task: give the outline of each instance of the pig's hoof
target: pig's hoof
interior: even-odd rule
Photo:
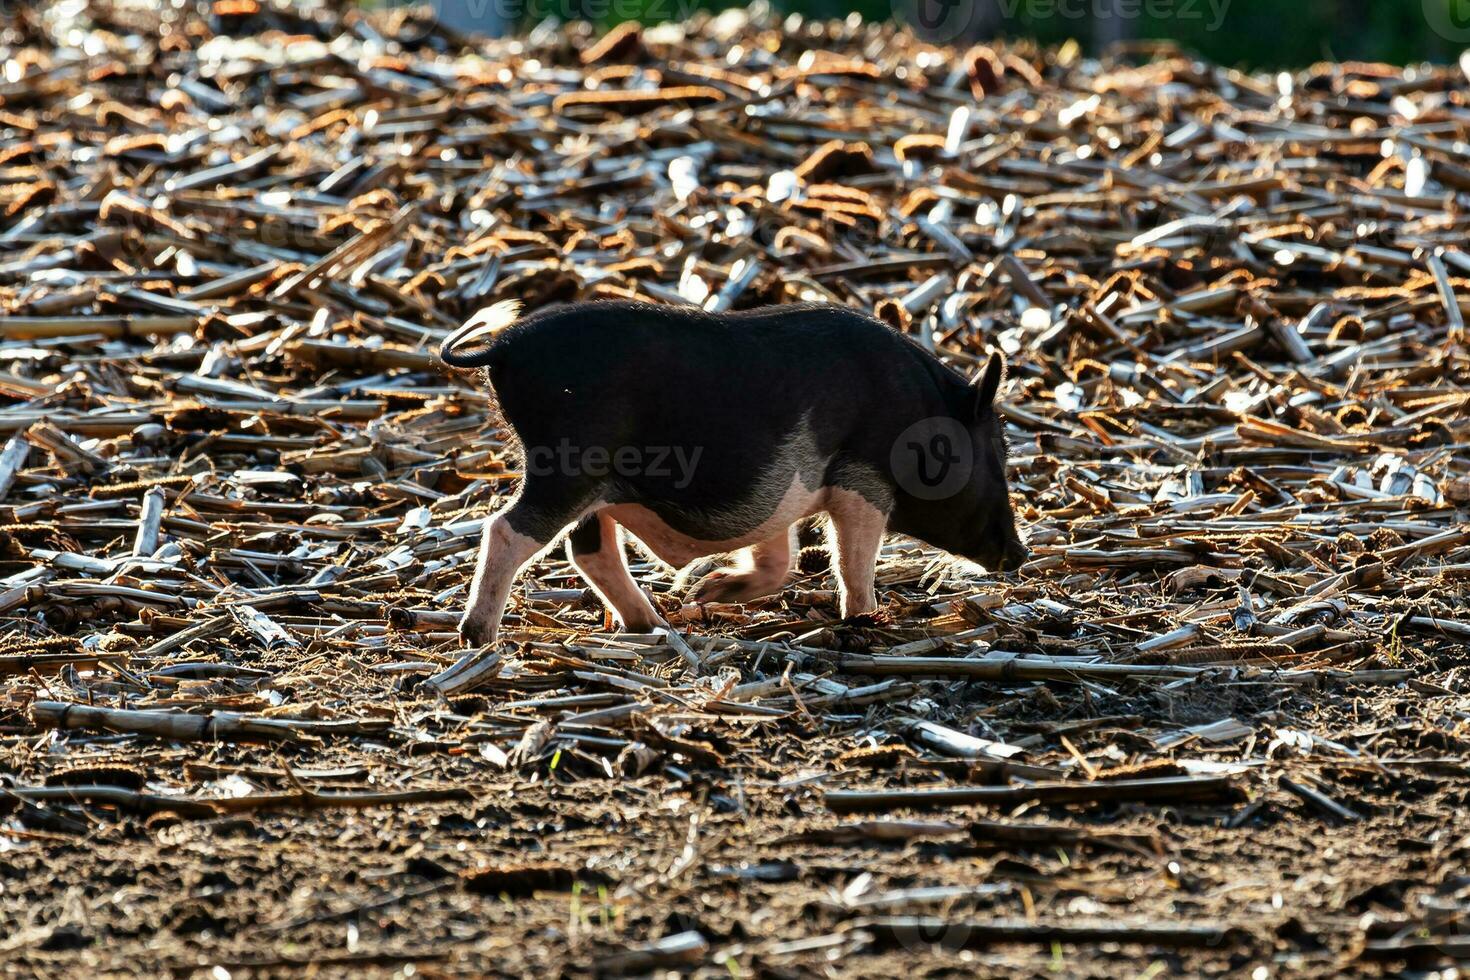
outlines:
[[[858,627],[880,627],[892,624],[892,618],[885,610],[876,608],[867,611],[853,613],[843,616],[842,623],[847,626]]]
[[[623,631],[636,634],[644,634],[651,633],[660,628],[667,628],[669,624],[662,619],[657,617],[645,618],[634,618],[624,621],[619,616],[617,620]]]
[[[495,636],[495,630],[486,624],[466,618],[461,620],[458,626],[458,631],[466,646],[471,647],[487,646],[492,642]]]
[[[696,602],[741,603],[778,593],[784,583],[784,578],[776,579],[758,572],[719,570],[709,574],[696,587],[692,597]]]

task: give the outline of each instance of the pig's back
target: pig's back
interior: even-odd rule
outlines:
[[[832,417],[895,397],[908,401],[943,388],[944,366],[885,325],[847,308],[827,305],[784,306],[720,315],[673,307],[623,302],[604,302],[549,308],[521,321],[497,339],[489,371],[508,416],[522,406],[539,414],[552,409],[545,395],[555,391],[554,403],[587,410],[615,406],[636,416],[676,409],[687,416],[768,414],[784,420],[820,409]]]

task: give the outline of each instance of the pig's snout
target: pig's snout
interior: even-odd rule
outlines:
[[[1029,550],[1022,544],[1018,542],[1007,544],[1000,560],[997,564],[996,570],[1002,572],[1014,571],[1026,563],[1030,556]]]
[[[1029,560],[1030,552],[1017,538],[1008,536],[965,555],[965,557],[977,562],[993,573],[1006,572],[1015,570]]]

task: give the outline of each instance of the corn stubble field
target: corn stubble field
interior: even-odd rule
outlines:
[[[888,26],[783,21],[761,10],[600,36],[572,27],[473,45],[413,15],[347,15],[227,0],[160,18],[156,4],[20,8],[4,26],[0,164],[0,973],[11,976],[588,974],[819,975],[1341,975],[1443,970],[1470,956],[1469,744],[1470,424],[1466,331],[1470,110],[1465,68],[1324,63],[1292,75],[1248,76],[1162,48],[1098,62],[1069,49],[933,47]],[[726,309],[823,299],[871,311],[967,370],[1002,348],[1014,493],[1033,559],[1017,573],[991,576],[904,538],[887,542],[878,567],[881,616],[844,623],[820,547],[781,596],[743,606],[691,603],[671,571],[635,552],[632,567],[679,635],[619,636],[557,549],[519,581],[487,682],[440,697],[419,682],[465,653],[453,630],[482,522],[514,492],[518,462],[477,378],[443,370],[435,344],[482,305],[616,297]]]

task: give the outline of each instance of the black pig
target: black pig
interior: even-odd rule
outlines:
[[[456,368],[485,367],[502,413],[524,450],[526,475],[516,500],[487,523],[460,633],[473,644],[493,642],[513,578],[568,527],[570,559],[629,631],[648,631],[664,622],[626,568],[618,526],[626,527],[657,557],[678,568],[700,557],[748,548],[741,565],[706,578],[700,599],[737,602],[777,592],[790,574],[794,525],[810,515],[828,513],[844,617],[875,610],[874,566],[884,532],[904,533],[997,570],[1015,568],[1027,555],[1016,533],[1006,482],[1006,445],[993,403],[1005,366],[995,353],[973,383],[881,322],[841,306],[781,306],[724,315],[623,301],[549,307],[517,322],[518,304],[506,301],[483,311],[443,344],[442,359]],[[463,342],[489,336],[482,346],[466,352]]]

